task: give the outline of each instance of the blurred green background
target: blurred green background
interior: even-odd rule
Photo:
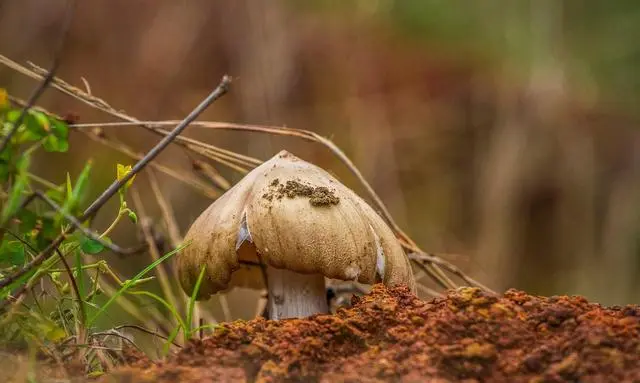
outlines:
[[[541,294],[581,294],[608,305],[640,302],[640,140],[638,102],[640,98],[640,3],[636,1],[520,0],[464,1],[460,0],[258,1],[242,0],[140,1],[79,1],[58,76],[84,89],[83,78],[93,93],[141,120],[181,119],[214,87],[225,72],[236,78],[231,93],[203,114],[202,119],[294,127],[311,130],[332,139],[352,158],[406,232],[426,250],[439,254],[498,291],[513,287]],[[0,53],[20,62],[31,61],[46,67],[51,62],[64,8],[63,0],[4,1],[0,9]],[[265,160],[284,148],[335,173],[358,192],[362,191],[343,166],[322,147],[292,139],[190,128],[186,135]],[[100,177],[93,186],[95,196],[115,178],[115,162],[132,163],[129,159],[77,135],[71,137],[71,153],[42,156],[38,173],[59,184],[68,170],[77,175],[87,158],[93,158]],[[182,232],[211,201],[184,184],[163,176],[160,185],[176,211]],[[40,104],[58,113],[75,112],[83,123],[113,120],[49,89]],[[141,151],[148,150],[159,138],[134,127],[104,129],[111,135]],[[0,67],[0,84],[12,94],[26,98],[36,83]],[[144,175],[135,180],[148,216],[162,227],[160,213]],[[179,170],[190,171],[190,159],[177,147],[162,154],[158,162]],[[125,274],[133,275],[149,260],[106,256]],[[120,224],[113,239],[124,245],[139,241],[133,223]],[[116,202],[101,211],[94,227],[103,229],[114,218]],[[239,309],[239,316],[252,316],[253,308]],[[239,175],[219,169],[236,182]]]

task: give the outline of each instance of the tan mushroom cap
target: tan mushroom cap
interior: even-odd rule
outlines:
[[[206,276],[200,288],[199,300],[232,286],[259,288],[263,287],[260,268],[241,266],[239,261],[261,262],[276,268],[283,268],[303,274],[319,273],[329,278],[371,284],[381,281],[387,285],[405,284],[415,291],[415,283],[409,261],[392,231],[381,218],[366,202],[324,170],[300,159],[284,150],[250,172],[199,216],[188,231],[185,240],[191,242],[177,257],[179,279],[185,292],[191,294],[202,266],[207,268]]]

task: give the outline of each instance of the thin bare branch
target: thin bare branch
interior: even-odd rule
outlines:
[[[186,127],[192,122],[214,102],[228,92],[232,77],[225,75],[218,86],[186,117],[176,127],[170,134],[166,136],[155,146],[139,161],[134,166],[125,176],[117,180],[100,195],[83,213],[81,221],[91,217],[99,210],[101,206],[117,193],[119,189],[123,186],[162,152],[175,138],[179,136]]]
[[[383,216],[393,229],[404,248],[411,252],[427,254],[416,245],[399,227],[373,189],[348,157],[331,141],[311,131],[280,127],[256,125],[247,125],[218,122],[195,121],[192,125],[199,128],[244,131],[276,135],[290,136],[322,144],[341,160],[365,188]],[[444,274],[440,268],[447,264],[448,271],[456,268],[447,262],[435,256],[431,256],[424,260],[428,265],[419,264],[440,286],[446,289],[456,288],[456,284]],[[144,121],[135,123],[128,122],[99,124],[105,127],[127,126],[143,124],[147,126],[156,127],[173,125],[177,121]],[[74,127],[93,127],[95,124],[78,124]],[[474,286],[483,286],[476,283]],[[432,262],[436,258],[438,262]]]
[[[236,124],[230,123],[194,121],[190,126],[211,129],[232,130],[293,137],[321,144],[331,151],[344,164],[363,186],[380,213],[393,229],[405,250],[410,252],[429,255],[419,260],[411,259],[415,263],[428,264],[425,272],[435,281],[444,288],[456,287],[452,280],[444,274],[443,269],[462,278],[465,282],[490,291],[487,287],[480,284],[467,276],[454,266],[438,257],[427,253],[420,249],[411,238],[402,231],[393,218],[384,204],[360,172],[345,154],[330,140],[311,131],[272,126]],[[148,129],[155,129],[156,133],[167,134],[157,129],[167,126],[175,125],[178,121],[141,121],[116,110],[103,100],[87,93],[61,80],[56,78],[52,86],[66,94],[71,96],[86,104],[126,121],[127,122],[110,122],[72,125],[76,128],[129,126],[142,126]],[[224,153],[217,149],[212,149],[207,145],[186,137],[180,137],[181,143],[192,151],[217,161],[224,160],[219,154]],[[26,68],[0,55],[0,62],[29,77],[39,79],[46,73],[42,68],[32,65],[32,69]],[[247,159],[240,159],[237,154],[233,154],[233,160],[242,161]]]
[[[369,184],[356,167],[341,149],[330,140],[311,131],[284,127],[227,123],[222,122],[194,121],[191,126],[201,128],[212,129],[245,131],[275,135],[295,137],[309,141],[319,143],[325,146],[345,164],[363,186],[383,216],[396,232],[402,234],[401,236],[409,243],[415,245],[397,225],[386,207]],[[147,121],[102,123],[80,124],[71,125],[78,128],[101,126],[101,127],[132,126],[148,126],[154,128],[173,125],[178,121],[172,120],[166,121]]]
[[[118,330],[113,329],[112,330],[100,332],[95,332],[90,335],[90,338],[101,337],[105,337],[114,336],[126,341],[139,351],[142,352],[144,351],[138,346],[132,340],[121,334],[116,331]]]
[[[201,175],[215,186],[221,189],[226,191],[231,187],[231,183],[219,173],[217,169],[205,162],[197,159],[192,159],[192,166],[193,170]]]
[[[493,290],[468,276],[457,267],[445,261],[438,257],[429,254],[427,253],[422,252],[418,253],[410,253],[409,258],[414,261],[421,262],[426,262],[436,264],[444,269],[464,280],[468,285],[478,287],[489,292],[495,293]]]
[[[141,170],[159,154],[165,148],[200,114],[213,102],[219,98],[227,92],[231,81],[231,77],[225,75],[222,79],[220,83],[208,97],[199,105],[173,130],[171,135],[167,136],[155,146],[139,161],[134,166],[122,179],[116,181],[109,187],[89,206],[78,220],[79,222],[83,222],[95,215],[102,205],[118,192],[120,188]],[[60,235],[46,248],[25,266],[4,279],[0,280],[0,288],[3,288],[41,264],[51,256],[52,251],[60,245],[68,235],[74,231],[75,227],[72,226]]]
[[[142,326],[134,325],[122,325],[120,326],[114,327],[113,330],[130,329],[135,329],[142,332],[149,334],[164,340],[168,342],[168,337],[165,336],[157,332],[148,329]],[[178,343],[172,342],[173,345],[179,348],[183,347]]]
[[[259,164],[260,160],[220,148],[213,145],[200,142],[186,137],[179,136],[175,138],[175,143],[183,147],[220,163],[242,173],[247,173],[246,169],[224,158],[231,158],[238,163],[251,167],[251,164]],[[138,124],[136,119],[119,110],[117,110],[111,106],[105,101],[77,87],[75,87],[56,77],[52,83],[52,87],[70,96],[91,107],[102,111],[114,117],[135,123],[157,134],[166,136],[168,132],[162,130],[154,127]],[[44,69],[30,62],[31,69],[24,66],[11,60],[4,56],[0,55],[0,63],[23,74],[28,77],[35,79],[40,79],[47,73]],[[181,121],[176,121],[177,125]]]
[[[204,195],[210,198],[215,199],[219,197],[221,193],[198,179],[190,176],[185,173],[177,171],[152,161],[149,166],[200,191]],[[139,160],[143,158],[143,155],[135,152],[135,151],[124,144],[109,138],[101,132],[97,132],[82,131],[86,136],[92,140],[110,148],[120,152],[134,159]]]

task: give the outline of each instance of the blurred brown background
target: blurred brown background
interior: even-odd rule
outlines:
[[[231,93],[207,111],[200,119],[293,127],[311,130],[331,138],[350,156],[408,234],[427,251],[460,255],[443,256],[497,290],[514,287],[541,294],[580,294],[609,305],[640,302],[640,151],[638,102],[640,98],[640,3],[633,1],[490,0],[479,2],[432,0],[288,1],[214,0],[150,1],[79,1],[58,76],[84,89],[82,77],[88,82],[92,93],[141,120],[181,119],[228,73],[236,78]],[[61,25],[64,0],[5,0],[0,7],[0,52],[17,61],[49,66]],[[292,139],[190,128],[187,135],[265,160],[283,148],[336,173],[348,186],[363,191],[342,165],[322,147]],[[129,159],[76,135],[72,137],[71,152],[42,159],[38,172],[56,182],[63,182],[67,170],[76,175],[88,157],[95,159],[95,195],[115,177],[115,162],[132,163]],[[211,201],[178,181],[162,176],[163,193],[171,200],[183,230]],[[56,113],[77,112],[82,123],[113,120],[50,89],[39,102]],[[149,149],[159,138],[136,127],[104,129],[141,151]],[[0,67],[0,86],[25,99],[37,83]],[[160,157],[159,162],[178,169],[190,170],[190,159],[174,147]],[[147,192],[147,181],[142,176],[136,181],[149,216],[159,220],[159,210]],[[113,238],[124,245],[137,241],[132,223],[121,224]],[[104,208],[94,226],[103,228],[114,218],[115,204]],[[122,272],[133,273],[140,268],[113,257]]]

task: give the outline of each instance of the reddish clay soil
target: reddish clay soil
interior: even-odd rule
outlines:
[[[163,362],[155,364],[143,359],[109,377],[105,381],[164,382],[384,382],[388,381],[409,382],[485,381],[500,382],[640,382],[640,306],[605,308],[579,297],[536,297],[512,289],[499,298],[473,288],[463,288],[449,293],[445,298],[421,301],[404,288],[387,289],[378,284],[369,295],[353,299],[353,308],[339,310],[336,315],[321,315],[302,320],[269,321],[260,319],[228,323],[211,338],[194,342]]]

